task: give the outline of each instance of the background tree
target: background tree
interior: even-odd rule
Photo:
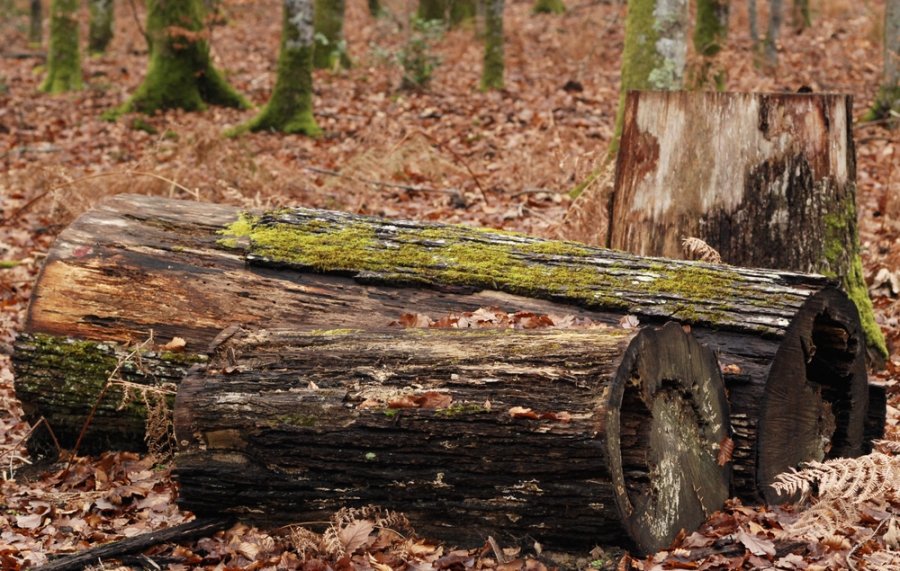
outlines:
[[[432,20],[437,20],[446,21],[448,10],[448,0],[420,0],[418,5],[417,16],[419,19],[427,21]]]
[[[345,42],[343,36],[343,24],[345,5],[345,0],[315,0],[314,18],[315,44],[313,63],[317,69],[333,69],[350,67],[351,63],[347,54]]]
[[[43,35],[43,8],[41,0],[30,0],[29,42],[34,45],[38,46],[42,43]]]
[[[244,127],[238,130],[272,130],[287,133],[296,133],[314,136],[321,132],[312,114],[312,78],[314,43],[314,32],[312,0],[283,0],[283,24],[276,82],[273,92],[267,104],[259,114]]]
[[[503,22],[504,0],[485,0],[486,27],[485,36],[485,46],[481,84],[482,90],[502,89],[504,85],[504,43]]]
[[[377,17],[381,16],[382,12],[382,8],[379,0],[368,0],[368,8],[371,16]]]
[[[477,9],[475,0],[450,0],[449,13],[449,22],[451,26],[458,26],[475,19]]]
[[[792,7],[792,25],[798,30],[802,30],[809,27],[811,24],[811,18],[809,0],[793,0]]]
[[[883,67],[883,79],[874,103],[871,109],[865,115],[864,120],[875,120],[888,118],[892,113],[900,113],[900,0],[887,0],[885,8],[884,26]]]
[[[187,110],[200,110],[210,104],[244,108],[250,107],[248,102],[231,87],[219,71],[214,68],[210,60],[207,32],[204,26],[206,12],[203,0],[148,0],[147,33],[151,40],[150,60],[146,77],[132,97],[113,114],[135,111],[149,113],[160,109],[181,108]]]
[[[694,50],[701,59],[692,79],[695,88],[707,83],[713,64],[712,60],[721,50],[728,31],[729,7],[729,0],[697,0],[696,7],[696,19],[693,37]],[[717,71],[713,77],[716,87],[720,89],[724,87],[724,71]]]
[[[88,50],[91,55],[101,54],[105,52],[113,36],[114,8],[114,4],[113,0],[89,0],[89,33]]]
[[[783,5],[782,0],[770,0],[769,5],[769,21],[765,39],[763,45],[763,54],[766,65],[773,68],[777,65],[777,47],[776,43],[779,35],[783,17]]]
[[[47,64],[47,75],[40,89],[45,92],[54,93],[60,93],[80,89],[82,85],[82,74],[80,61],[79,40],[79,30],[77,16],[79,4],[78,0],[53,0],[51,7],[51,18],[49,50]]]
[[[534,14],[543,13],[550,13],[557,14],[564,13],[566,9],[563,0],[535,0],[532,10]]]

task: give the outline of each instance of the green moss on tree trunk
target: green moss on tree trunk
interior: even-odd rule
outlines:
[[[693,42],[696,53],[700,55],[709,57],[714,56],[720,52],[727,34],[727,29],[729,10],[728,0],[697,0],[696,22],[693,37]]]
[[[368,8],[371,16],[376,17],[380,17],[382,14],[382,8],[379,0],[368,0]]]
[[[450,26],[458,26],[475,20],[476,14],[476,4],[475,0],[451,0],[449,12]]]
[[[351,63],[347,54],[345,42],[343,36],[343,24],[345,4],[344,0],[315,0],[314,18],[315,44],[313,64],[318,69],[328,69],[349,68]]]
[[[502,89],[504,85],[504,43],[503,22],[504,0],[486,0],[486,22],[485,45],[481,86],[482,90]]]
[[[532,10],[534,14],[545,13],[560,14],[565,12],[566,8],[563,0],[536,0]]]
[[[30,0],[30,7],[29,32],[29,43],[36,46],[40,46],[43,38],[43,8],[41,0]]]
[[[43,92],[54,93],[62,93],[82,88],[82,76],[78,43],[79,37],[77,14],[79,4],[78,0],[53,0],[51,7],[51,17],[50,40],[48,58],[48,73],[40,88]]]
[[[88,50],[91,55],[97,55],[105,52],[113,36],[114,8],[114,4],[113,0],[89,0],[89,11],[90,17]]]
[[[260,114],[240,130],[269,130],[315,136],[321,133],[312,114],[312,87],[313,27],[312,0],[285,0],[283,11],[283,27],[276,83],[271,98]]]
[[[204,109],[209,104],[243,108],[249,107],[248,102],[230,86],[221,73],[214,68],[210,60],[207,33],[203,25],[205,13],[203,0],[148,0],[147,32],[151,39],[151,51],[148,72],[142,84],[131,98],[116,113],[135,112],[149,113],[163,109],[179,108],[191,111]]]
[[[447,19],[448,9],[448,0],[420,0],[418,5],[417,16],[421,20],[426,21],[435,20],[444,21]]]

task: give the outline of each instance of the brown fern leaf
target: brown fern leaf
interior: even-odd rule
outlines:
[[[790,495],[800,492],[804,494],[815,492],[820,499],[851,499],[860,503],[884,496],[887,492],[900,488],[900,458],[874,452],[868,455],[857,458],[839,458],[822,463],[816,462],[803,463],[802,469],[778,475],[772,487],[778,492]]]
[[[890,440],[873,440],[872,442],[875,447],[881,452],[886,453],[884,454],[900,455],[900,441]]]
[[[835,499],[828,501],[819,501],[802,513],[798,519],[784,529],[792,534],[801,535],[818,539],[830,537],[840,530],[856,523],[859,519],[860,514],[857,506],[852,500]]]
[[[691,260],[698,260],[704,262],[716,264],[722,264],[722,259],[720,254],[703,240],[695,237],[690,237],[682,239],[682,246],[684,255]]]
[[[309,555],[316,555],[321,552],[323,545],[323,536],[308,529],[298,526],[291,526],[290,531],[290,542],[301,558],[305,560]]]

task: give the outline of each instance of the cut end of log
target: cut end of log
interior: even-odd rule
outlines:
[[[837,290],[826,289],[811,297],[804,305],[792,323],[774,360],[766,386],[760,419],[758,447],[758,482],[765,499],[770,503],[789,501],[790,497],[780,495],[770,486],[776,475],[807,461],[822,461],[833,458],[858,456],[864,452],[869,396],[865,359],[866,343],[855,306]]]
[[[720,509],[729,494],[730,464],[719,452],[730,436],[729,416],[722,378],[714,354],[683,331],[679,325],[671,323],[659,329],[645,329],[632,342],[612,384],[608,418],[608,450],[617,504],[627,531],[640,550],[649,553],[667,547],[682,529],[694,530],[714,511]]]

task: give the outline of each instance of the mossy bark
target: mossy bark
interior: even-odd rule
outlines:
[[[560,14],[565,12],[566,8],[563,0],[535,0],[532,10],[533,13],[538,14],[543,13]]]
[[[482,76],[480,85],[482,90],[502,89],[504,85],[504,41],[503,22],[504,0],[486,0],[485,12],[486,16],[486,27],[484,43],[484,52]]]
[[[460,26],[475,19],[477,10],[476,0],[450,0],[449,13],[449,21],[451,26]]]
[[[435,20],[442,21],[446,21],[448,13],[448,0],[419,0],[419,3],[416,15],[420,20],[427,21]]]
[[[317,69],[330,69],[349,68],[351,64],[347,51],[343,35],[343,25],[345,6],[345,0],[315,0],[314,15],[314,36],[315,42],[313,64]]]
[[[368,0],[368,8],[371,16],[378,18],[382,15],[382,9],[381,5],[380,0]]]
[[[887,0],[885,7],[884,25],[883,76],[882,82],[873,105],[864,116],[864,120],[870,121],[890,118],[892,112],[900,114],[900,0]]]
[[[312,66],[314,47],[312,0],[283,0],[283,25],[276,83],[270,99],[259,115],[248,123],[243,129],[254,131],[269,130],[314,136],[321,133],[312,113],[313,102],[312,75]]]
[[[83,85],[79,45],[79,31],[77,14],[79,6],[78,0],[53,0],[51,7],[51,17],[49,50],[47,64],[47,75],[40,87],[41,91],[56,94],[81,89]]]
[[[689,84],[692,89],[702,88],[710,84],[717,90],[724,90],[725,74],[724,69],[716,69],[714,58],[722,49],[728,30],[729,6],[730,0],[697,0],[696,9],[696,19],[693,37],[694,51],[699,57],[697,62],[693,64],[689,76]]]
[[[135,93],[116,113],[135,112],[152,113],[158,110],[177,108],[191,111],[204,109],[208,104],[242,108],[249,108],[249,103],[231,86],[220,72],[214,68],[210,59],[207,31],[204,25],[205,9],[202,0],[148,0],[147,32],[151,39],[150,60],[146,77]]]
[[[114,10],[114,4],[113,0],[89,0],[89,14],[90,16],[88,50],[91,55],[98,55],[106,52],[108,46],[113,36]]]
[[[38,47],[42,42],[43,36],[43,8],[41,0],[30,0],[29,38],[29,43]]]

